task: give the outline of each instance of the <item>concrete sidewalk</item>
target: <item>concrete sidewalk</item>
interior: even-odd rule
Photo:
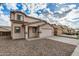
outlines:
[[[72,38],[77,39],[77,35],[66,35],[64,34],[59,36],[63,37]]]
[[[79,56],[79,40],[76,39],[63,37],[54,36],[52,37],[47,38],[53,40],[54,40],[66,43],[76,45],[77,46],[71,56]]]
[[[62,42],[70,44],[77,45],[79,44],[79,40],[72,38],[62,37],[56,36],[51,37],[47,38],[50,39]]]
[[[79,45],[78,45],[72,54],[72,56],[79,56]]]

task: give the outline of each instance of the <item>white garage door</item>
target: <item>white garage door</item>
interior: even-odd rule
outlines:
[[[42,29],[41,27],[40,32],[41,30],[40,37],[48,37],[53,35],[51,34],[53,34],[51,29]]]

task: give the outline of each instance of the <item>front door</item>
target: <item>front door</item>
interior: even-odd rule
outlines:
[[[39,28],[40,27],[29,27],[29,38],[34,38],[39,37],[39,32],[38,34]]]

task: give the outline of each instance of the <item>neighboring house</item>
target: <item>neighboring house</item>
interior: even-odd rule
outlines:
[[[76,33],[75,30],[76,29],[70,28],[67,26],[62,26],[63,31],[63,35],[64,34],[72,35]]]
[[[76,33],[75,29],[71,28],[68,28],[68,33],[72,35]]]
[[[52,24],[52,25],[54,29],[54,35],[62,35],[62,27],[60,25]]]
[[[0,26],[0,36],[10,36],[11,34],[11,27],[7,26]]]
[[[76,28],[75,31],[76,35],[79,35],[79,28]]]
[[[52,26],[48,23],[47,22],[40,19],[29,16],[28,16],[24,13],[20,11],[11,11],[10,15],[11,25],[11,35],[12,39],[18,39],[25,38],[23,39],[34,38],[43,38],[51,36],[53,36],[54,32],[54,30]]]
[[[67,34],[68,33],[68,29],[70,29],[66,26],[64,25],[62,26],[63,32],[63,34]]]

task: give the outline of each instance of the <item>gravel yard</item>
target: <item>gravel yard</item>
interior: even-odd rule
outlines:
[[[64,43],[52,40],[46,39],[42,39],[29,41],[25,40],[14,40],[6,39],[4,40],[0,39],[0,55],[3,56],[7,56],[5,55],[10,56],[70,56],[74,50],[76,46],[74,45]]]

